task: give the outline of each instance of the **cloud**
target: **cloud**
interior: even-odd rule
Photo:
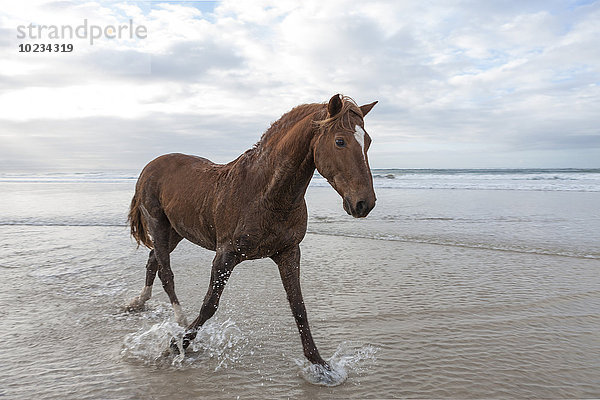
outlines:
[[[152,56],[150,60],[151,66],[151,74],[153,79],[161,79],[176,80],[186,82],[196,82],[212,70],[227,71],[234,70],[242,67],[244,59],[232,52],[230,48],[222,45],[216,40],[212,39],[200,42],[196,41],[182,41],[173,44],[161,54]]]
[[[33,2],[8,4],[0,15],[0,89],[0,157],[6,160],[37,147],[49,166],[61,164],[72,155],[74,164],[94,168],[94,158],[73,154],[102,154],[113,165],[129,166],[176,143],[197,153],[223,161],[234,158],[257,139],[270,122],[299,103],[326,101],[333,93],[344,92],[362,103],[380,100],[367,119],[367,130],[374,139],[370,157],[374,167],[452,167],[505,166],[528,150],[534,166],[552,166],[569,159],[573,166],[596,166],[600,157],[600,118],[596,108],[600,101],[600,2],[529,1],[490,2],[458,1],[424,3],[375,0],[368,3],[354,3],[345,0],[319,1],[219,1],[212,9],[187,2],[151,3],[76,2],[37,0]],[[100,26],[124,24],[131,20],[148,28],[147,39],[98,40],[92,47],[84,40],[73,40],[76,50],[71,54],[17,54],[16,26],[20,24],[80,24],[85,19]],[[113,146],[129,149],[140,156],[128,157],[119,152],[101,150]],[[131,140],[146,130],[149,140]],[[39,130],[46,131],[51,139],[38,139]]]
[[[46,158],[51,154],[54,168],[63,169],[72,169],[76,166],[85,169],[113,169],[117,167],[136,170],[152,159],[162,154],[174,152],[190,152],[207,156],[216,162],[228,162],[254,144],[267,124],[243,118],[225,121],[218,116],[202,116],[190,114],[180,114],[174,119],[172,115],[158,113],[140,120],[112,117],[86,117],[74,119],[53,119],[47,118],[16,122],[4,120],[0,122],[3,127],[0,140],[3,144],[3,156],[0,160],[0,169],[13,170],[47,167]],[[119,160],[119,164],[115,165],[115,160]]]

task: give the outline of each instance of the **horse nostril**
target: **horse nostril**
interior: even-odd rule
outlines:
[[[351,208],[350,204],[351,204],[349,199],[346,197],[344,197],[343,200],[343,207],[345,211],[349,214],[351,213]]]
[[[365,201],[359,201],[356,205],[356,210],[359,215],[361,215],[366,209],[367,208],[366,203]]]

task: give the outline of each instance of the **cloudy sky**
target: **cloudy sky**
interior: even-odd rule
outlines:
[[[380,101],[366,119],[366,129],[374,139],[369,158],[373,168],[600,167],[600,1],[366,1],[336,0],[110,1],[0,0],[0,171],[139,169],[150,159],[167,152],[185,152],[204,156],[218,162],[228,162],[255,143],[270,123],[297,104],[326,101],[336,92],[352,96],[359,104]],[[122,28],[120,38],[111,38],[69,37],[68,26],[74,29],[86,23],[103,29]],[[20,43],[74,44],[72,53],[18,53]],[[19,27],[32,27],[32,34],[19,39]],[[131,28],[143,27],[148,35],[129,35]],[[63,37],[48,37],[53,25]]]

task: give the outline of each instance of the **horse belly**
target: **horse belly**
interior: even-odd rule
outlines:
[[[216,240],[214,227],[211,228],[210,224],[200,218],[200,221],[192,224],[183,222],[175,223],[171,221],[172,226],[179,235],[193,243],[210,250],[216,250]]]
[[[185,202],[171,202],[165,208],[163,205],[163,210],[169,221],[172,227],[179,235],[193,243],[205,248],[212,250],[216,249],[216,238],[215,229],[212,222],[207,219],[197,207],[196,205]]]

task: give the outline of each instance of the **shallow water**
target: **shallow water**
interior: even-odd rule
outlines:
[[[329,188],[311,187],[308,194],[310,218],[309,233],[302,244],[302,284],[313,335],[324,358],[331,360],[343,383],[334,387],[315,385],[313,372],[303,359],[300,341],[275,265],[269,260],[247,261],[237,266],[223,295],[220,308],[183,358],[164,353],[172,336],[180,333],[160,284],[155,285],[154,296],[142,313],[125,313],[121,308],[142,289],[147,251],[135,247],[123,223],[134,181],[97,183],[85,182],[0,182],[0,264],[0,318],[0,394],[10,398],[257,398],[477,398],[488,397],[587,398],[600,396],[600,193],[485,190],[403,189],[378,189],[378,205],[366,220],[354,220],[344,214],[339,197]],[[194,318],[208,285],[209,267],[214,254],[184,241],[171,256],[178,294],[188,318]]]

